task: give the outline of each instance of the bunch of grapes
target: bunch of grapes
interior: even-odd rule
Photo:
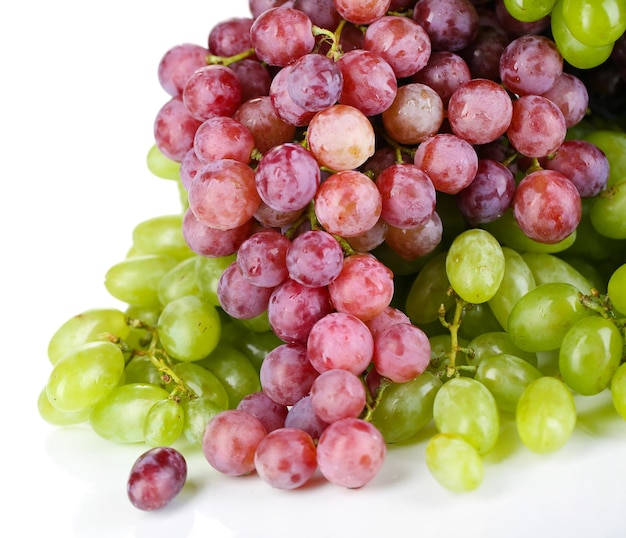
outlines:
[[[90,309],[65,322],[51,338],[48,355],[53,368],[38,404],[43,419],[58,425],[86,422],[106,440],[148,445],[132,470],[128,485],[132,503],[148,511],[169,503],[184,485],[187,466],[177,447],[200,447],[212,467],[232,477],[256,473],[273,488],[301,488],[317,471],[330,482],[349,488],[363,487],[378,474],[390,444],[409,441],[432,421],[436,430],[424,450],[428,469],[443,486],[460,492],[477,488],[483,479],[483,459],[499,441],[502,421],[512,420],[523,444],[538,454],[557,450],[569,440],[577,420],[576,399],[610,390],[616,412],[626,420],[626,140],[623,111],[609,99],[597,110],[584,74],[610,66],[616,77],[614,93],[626,82],[626,3],[622,0],[495,1],[443,0],[249,0],[251,17],[226,19],[210,29],[207,45],[180,43],[163,54],[157,78],[169,97],[157,113],[147,166],[158,177],[176,181],[182,204],[181,214],[155,217],[136,225],[127,257],[110,268],[104,281],[108,291],[128,309]]]

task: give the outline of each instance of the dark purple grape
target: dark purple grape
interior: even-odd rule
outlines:
[[[149,511],[161,508],[168,504],[179,494],[185,483],[187,476],[187,464],[182,454],[172,447],[156,447],[145,452],[133,464],[127,484],[127,493],[132,504],[139,509]]]

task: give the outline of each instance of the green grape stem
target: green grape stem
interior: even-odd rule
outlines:
[[[589,295],[579,293],[578,297],[581,304],[604,318],[613,322],[618,329],[622,334],[622,335],[626,340],[626,318],[622,318],[618,317],[616,311],[613,306],[608,295],[602,295],[597,289],[592,288]]]
[[[235,55],[226,57],[209,54],[206,59],[207,64],[212,65],[219,65],[228,66],[234,63],[253,56],[256,52],[254,48],[250,48]]]
[[[455,299],[455,309],[452,321],[448,322],[445,317],[447,312],[443,303],[439,308],[438,315],[440,323],[450,332],[450,351],[447,353],[448,363],[445,370],[445,375],[450,378],[459,376],[461,370],[474,370],[474,366],[465,367],[456,364],[456,360],[458,352],[465,352],[470,358],[473,354],[472,349],[460,347],[458,334],[462,321],[462,314],[465,307],[469,304],[451,289],[447,290],[449,295],[454,295]]]
[[[346,22],[343,18],[338,25],[334,32],[324,28],[314,25],[312,30],[314,37],[323,36],[324,39],[330,43],[330,48],[327,53],[327,57],[335,61],[337,61],[343,54],[340,43],[341,34],[346,23]]]
[[[146,351],[134,349],[131,352],[131,359],[133,355],[142,356],[146,356],[162,375],[163,382],[167,385],[173,383],[174,387],[170,393],[170,398],[178,401],[183,397],[190,399],[198,398],[198,394],[191,388],[175,373],[171,367],[171,359],[165,350],[159,346],[159,340],[156,328],[147,324],[141,320],[133,318],[128,318],[127,323],[134,328],[147,330],[151,335],[150,345]]]
[[[379,385],[376,391],[374,399],[371,398],[370,391],[365,391],[368,395],[364,412],[361,418],[366,421],[371,421],[371,417],[381,400],[386,388],[392,384],[391,380],[385,377],[381,377]]]

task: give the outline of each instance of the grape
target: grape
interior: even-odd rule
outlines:
[[[146,164],[151,173],[160,178],[174,180],[178,180],[180,171],[180,163],[172,160],[165,156],[155,144],[150,149],[146,157]]]
[[[344,418],[333,423],[326,427],[319,439],[317,447],[317,457],[319,469],[324,477],[330,482],[351,489],[363,487],[375,477],[381,468],[386,455],[386,446],[382,434],[370,423],[358,418]]]
[[[321,434],[329,424],[318,417],[312,406],[310,393],[297,401],[294,405],[290,407],[285,420],[285,427],[297,428],[302,430],[309,434],[314,440],[318,440]]]
[[[415,6],[413,13],[413,19],[425,29],[431,40],[433,50],[457,51],[466,47],[472,42],[478,31],[479,21],[477,10],[469,0],[420,0]]]
[[[173,365],[172,369],[177,376],[182,379],[186,387],[192,390],[198,398],[194,397],[191,401],[195,399],[207,398],[219,406],[224,408],[228,407],[229,401],[229,396],[222,382],[210,371],[204,367],[201,363],[183,362],[179,362]],[[188,403],[186,398],[181,398],[181,403]]]
[[[583,395],[594,395],[600,393],[608,387],[615,372],[620,364],[624,347],[623,338],[619,330],[612,321],[596,316],[589,316],[580,320],[569,329],[565,335],[559,350],[559,370],[563,380],[573,391]]]
[[[529,384],[518,400],[515,417],[518,432],[523,444],[535,453],[546,453],[556,451],[565,445],[571,436],[576,423],[576,410],[574,398],[570,390],[564,382],[554,377],[542,376]]]
[[[374,347],[373,360],[374,366],[379,374],[397,383],[407,382],[422,374],[428,366],[430,361],[430,344],[426,335],[423,330],[409,323],[397,323],[378,334],[374,340]]]
[[[502,248],[494,237],[490,233],[480,229],[472,229],[465,231],[454,239],[447,253],[445,268],[450,283],[455,292],[467,302],[479,304],[488,301],[496,294],[504,276],[505,268],[505,259]]]
[[[412,82],[421,83],[435,90],[442,100],[443,106],[448,107],[450,97],[458,87],[472,79],[472,74],[467,63],[460,55],[447,51],[433,51],[430,56],[426,65],[409,79]]]
[[[191,257],[194,253],[191,251],[186,243],[181,230],[182,218],[181,214],[171,214],[150,218],[142,221],[135,226],[132,231],[132,242],[134,251],[140,255],[149,254],[158,254],[170,256],[179,260],[185,259]]]
[[[196,273],[197,257],[193,257],[187,258],[180,262],[164,275],[159,283],[157,291],[160,303],[165,305],[172,301],[186,296],[199,294],[199,290],[196,280]]]
[[[422,430],[432,420],[434,398],[442,383],[439,377],[427,370],[410,381],[399,383],[392,383],[385,388],[381,398],[371,415],[371,422],[384,436],[386,443],[392,444],[408,440]]]
[[[496,355],[502,354],[511,355],[523,359],[531,365],[536,367],[538,364],[537,354],[524,351],[515,345],[511,339],[510,335],[505,331],[501,331],[484,332],[472,339],[466,346],[472,350],[472,356],[468,363],[478,366],[483,359]]]
[[[209,464],[219,472],[232,476],[238,476],[247,475],[255,470],[254,455],[258,445],[267,434],[265,429],[260,420],[245,411],[231,409],[223,411],[212,418],[207,425],[202,441],[202,451]]]
[[[228,407],[218,404],[212,398],[201,396],[182,403],[185,415],[185,422],[183,430],[184,437],[193,447],[201,447],[202,441],[207,425],[212,418],[223,411]]]
[[[311,479],[317,468],[316,447],[310,435],[301,430],[293,428],[281,428],[268,433],[258,445],[255,452],[254,459],[255,470],[264,481],[273,487],[290,490],[301,487]]]
[[[314,25],[331,30],[334,30],[340,22],[341,18],[335,7],[334,0],[295,0],[293,3],[293,7],[306,13],[309,17]]]
[[[66,411],[58,409],[51,404],[47,394],[47,389],[45,386],[40,392],[37,401],[37,408],[40,416],[48,423],[57,426],[63,426],[77,424],[87,421],[91,412],[91,408],[86,408],[75,411]]]
[[[612,304],[620,313],[625,314],[626,312],[626,263],[625,263],[616,268],[609,278],[607,288],[607,292]]]
[[[626,133],[601,129],[592,132],[585,137],[585,140],[597,146],[605,155],[609,162],[609,169],[608,186],[612,186],[622,181],[626,176],[626,160],[624,157],[626,150]]]
[[[534,35],[543,33],[550,26],[550,16],[548,15],[534,21],[523,21],[513,16],[508,10],[503,0],[496,0],[494,12],[496,17],[496,20],[499,25],[510,37],[514,39],[521,36],[529,34]]]
[[[154,123],[153,130],[156,145],[163,155],[176,162],[180,162],[188,150],[192,148],[195,133],[202,121],[192,115],[184,103],[182,96],[175,96],[166,102],[159,110],[156,115]]]
[[[581,79],[567,72],[563,72],[550,89],[541,94],[558,105],[566,121],[566,127],[570,128],[578,124],[584,117],[588,110],[589,98],[589,94],[585,85]]]
[[[181,96],[184,88],[191,75],[199,68],[206,66],[206,58],[208,54],[207,48],[196,44],[188,43],[185,43],[174,46],[166,51],[159,62],[157,70],[157,76],[160,84],[167,93],[173,97]]]
[[[317,112],[307,110],[297,105],[290,96],[288,90],[289,72],[291,67],[288,63],[275,75],[270,84],[269,93],[271,103],[279,117],[284,122],[293,126],[306,126]]]
[[[512,16],[521,21],[532,22],[539,20],[550,14],[557,0],[503,0],[507,10]]]
[[[132,466],[127,483],[127,494],[132,504],[138,509],[148,511],[160,509],[173,501],[183,488],[187,478],[187,464],[185,459],[179,451],[170,447],[157,447],[149,450],[140,455]]]
[[[538,285],[550,282],[559,282],[571,284],[579,289],[583,294],[589,294],[591,289],[591,284],[583,275],[567,262],[555,255],[546,253],[523,253],[522,256],[526,264],[531,271],[533,275],[535,283]]]
[[[476,449],[459,434],[439,433],[431,437],[426,447],[426,463],[430,472],[437,482],[447,489],[458,492],[464,492],[476,489],[483,481],[484,468],[481,456]]]
[[[219,22],[212,27],[208,36],[208,48],[213,55],[222,56],[226,57],[235,55],[245,51],[251,47],[250,38],[250,29],[254,20],[249,17],[234,17]]]
[[[194,150],[198,158],[203,164],[224,159],[233,159],[246,164],[251,161],[251,153],[254,148],[254,138],[248,128],[238,121],[230,117],[219,116],[207,119],[197,129],[194,138]]]
[[[425,223],[420,225],[408,228],[397,228],[389,225],[384,239],[387,245],[402,258],[410,261],[418,259],[434,251],[441,243],[443,235],[443,224],[437,212],[435,210]]]
[[[514,344],[526,351],[534,352],[555,350],[559,348],[567,331],[579,320],[589,315],[589,310],[584,307],[578,299],[579,290],[571,284],[559,282],[540,284],[529,291],[516,302],[511,311],[508,319],[507,330]]]
[[[575,231],[582,217],[582,206],[580,194],[574,184],[560,172],[549,170],[539,170],[528,175],[517,185],[512,204],[515,219],[521,229],[527,236],[536,241],[554,244],[565,239]]]
[[[286,237],[274,230],[262,230],[247,238],[240,246],[237,253],[237,264],[243,276],[247,281],[256,286],[271,288],[280,284],[289,276],[286,261],[287,253],[291,243]]]
[[[354,24],[361,25],[368,25],[385,15],[389,8],[391,0],[366,0],[365,2],[361,0],[334,0],[335,7],[342,18]]]
[[[622,418],[626,419],[626,367],[624,362],[618,367],[613,376],[610,383],[611,399],[614,407],[618,413]]]
[[[217,298],[222,309],[231,316],[237,319],[251,319],[261,314],[267,310],[270,298],[275,288],[257,286],[245,278],[236,261],[234,261],[224,271],[220,277],[217,287]]]
[[[290,96],[296,105],[308,111],[318,112],[336,103],[341,95],[343,84],[343,76],[341,71],[333,60],[325,56],[315,53],[310,53],[302,56],[290,64],[288,76],[287,87]]]
[[[247,412],[257,417],[261,422],[268,433],[280,428],[284,427],[289,408],[285,405],[279,404],[275,402],[263,391],[255,391],[248,394],[241,399],[237,405],[237,409]]]
[[[604,0],[600,3],[589,0],[563,0],[562,10],[564,22],[574,37],[586,45],[597,47],[612,45],[626,30],[626,5],[620,0]]]
[[[339,368],[332,368],[321,373],[314,381],[310,389],[311,404],[316,415],[325,422],[330,423],[349,417],[356,418],[360,416],[366,404],[366,394],[364,386],[360,378],[355,374],[347,370]]]
[[[626,239],[626,221],[622,218],[626,210],[626,179],[620,183],[615,184],[604,191],[595,199],[590,212],[590,216],[593,227],[601,234],[609,238],[618,239]]]
[[[182,99],[184,105],[193,118],[202,122],[212,117],[221,116],[230,116],[237,110],[243,99],[241,82],[234,71],[229,67],[221,65],[208,65],[196,70],[189,78],[183,90]]]
[[[291,242],[287,249],[285,259],[285,266],[290,278],[306,286],[315,287],[326,286],[338,276],[343,266],[343,251],[338,241],[330,234],[321,230],[310,230],[299,235]]]
[[[169,398],[164,400],[160,400],[151,407],[144,420],[144,440],[150,447],[168,446],[172,445],[179,437],[182,434],[185,423],[184,411],[182,405]]]

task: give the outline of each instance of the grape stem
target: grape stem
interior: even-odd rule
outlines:
[[[346,19],[342,19],[338,25],[334,32],[324,28],[314,25],[313,24],[312,32],[315,37],[320,36],[324,36],[322,37],[331,44],[330,48],[326,56],[336,62],[343,54],[340,43],[341,34],[346,23]]]
[[[369,397],[365,408],[364,413],[361,418],[366,421],[371,421],[372,415],[375,410],[380,402],[382,398],[383,394],[388,386],[392,384],[391,380],[385,377],[381,377],[379,385],[376,391],[375,397],[373,401],[371,400],[371,396]],[[368,396],[370,393],[368,390],[367,392]]]
[[[613,322],[625,338],[626,336],[626,318],[618,318],[608,295],[602,295],[596,288],[591,288],[589,296],[579,292],[578,298],[581,304],[585,307],[600,315],[602,317]]]
[[[206,63],[210,65],[219,65],[228,66],[236,62],[253,56],[256,52],[254,48],[250,48],[237,54],[227,57],[223,56],[219,56],[211,54],[207,55],[206,59]]]
[[[473,351],[460,347],[458,333],[462,320],[462,314],[465,307],[468,303],[454,292],[452,288],[448,288],[448,295],[453,295],[455,299],[455,309],[452,321],[448,322],[446,319],[446,308],[442,302],[438,310],[438,316],[440,323],[450,332],[450,351],[447,353],[448,363],[444,372],[447,377],[458,377],[464,368],[456,365],[456,359],[459,351],[463,351],[471,356]]]

